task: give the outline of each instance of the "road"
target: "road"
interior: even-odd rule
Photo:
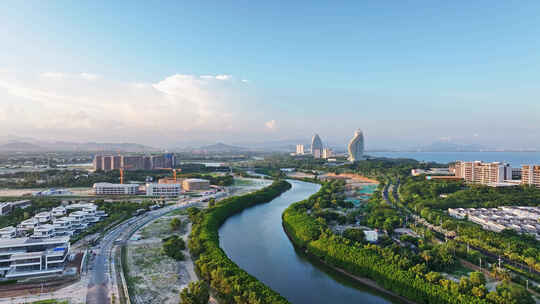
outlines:
[[[91,259],[89,265],[89,273],[90,277],[89,282],[86,300],[86,304],[95,304],[110,303],[110,296],[115,291],[117,298],[117,286],[115,277],[111,275],[110,271],[114,266],[114,261],[112,251],[116,240],[125,241],[136,231],[141,227],[172,211],[200,205],[203,200],[216,196],[214,195],[207,196],[191,200],[148,212],[142,215],[134,217],[111,230],[106,234],[98,245],[93,250],[96,254]]]

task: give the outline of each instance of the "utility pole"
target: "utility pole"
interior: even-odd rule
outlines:
[[[479,261],[480,261],[479,264],[481,271],[482,269],[482,260],[480,256]]]
[[[499,262],[499,268],[501,268],[501,258],[499,254],[498,264]]]
[[[467,255],[469,252],[469,243],[467,243]]]

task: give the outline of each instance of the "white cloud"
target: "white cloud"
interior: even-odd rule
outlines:
[[[230,75],[216,75],[215,79],[216,78],[218,80],[229,80],[233,77]]]
[[[100,76],[96,74],[88,73],[80,73],[79,76],[84,79],[89,80],[91,81],[96,80],[99,78],[100,78]]]
[[[110,80],[95,74],[85,73],[75,74],[53,73],[43,73],[36,77],[21,77],[8,73],[0,73],[0,130],[10,130],[10,132],[38,136],[42,134],[55,138],[75,137],[101,135],[121,141],[123,136],[140,137],[141,142],[145,142],[147,138],[164,136],[163,141],[171,139],[179,140],[191,134],[216,134],[224,130],[240,132],[246,128],[241,125],[245,121],[242,114],[248,103],[247,96],[241,92],[241,86],[226,85],[222,82],[233,78],[229,75],[218,75],[209,77],[181,74],[172,75],[154,83],[129,83]]]
[[[277,127],[276,122],[275,120],[270,120],[265,123],[265,127],[268,129],[273,130]]]
[[[242,79],[241,82],[245,83],[249,83],[250,81],[246,79]]]
[[[221,75],[203,75],[199,76],[199,78],[204,79],[208,79],[225,80],[231,80],[232,78],[232,76],[231,75],[223,74]]]

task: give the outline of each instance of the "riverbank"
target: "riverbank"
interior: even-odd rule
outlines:
[[[333,270],[338,272],[352,279],[357,282],[367,286],[396,299],[408,304],[415,304],[417,303],[410,300],[384,288],[379,285],[374,281],[368,278],[362,277],[357,276],[340,268],[334,266],[327,263],[322,259],[317,256],[310,253],[308,249],[298,246],[293,240],[290,234],[285,225],[282,225],[285,233],[295,248],[302,251],[303,253],[311,259],[314,259],[318,262]]]
[[[423,276],[429,271],[422,262],[412,263],[414,253],[407,251],[396,253],[396,248],[381,241],[380,245],[370,244],[353,231],[342,236],[328,232],[329,226],[328,222],[336,222],[336,216],[328,216],[320,211],[320,205],[327,206],[344,190],[338,181],[323,184],[319,191],[308,199],[292,204],[282,214],[282,224],[287,232],[290,242],[299,247],[308,250],[307,254],[315,257],[328,266],[355,279],[368,279],[373,281],[364,281],[374,288],[394,296],[407,303],[488,303],[483,299],[479,299],[472,295],[446,289],[440,284],[433,283]]]
[[[190,252],[194,258],[197,271],[202,279],[208,282],[217,295],[225,302],[253,302],[273,304],[274,303],[289,303],[286,299],[235,264],[224,252],[219,245],[219,227],[231,216],[241,212],[249,207],[269,202],[291,188],[291,184],[280,179],[267,187],[255,192],[241,196],[233,197],[224,200],[209,209],[191,212],[190,217],[193,224],[192,232],[190,236],[189,246]],[[241,290],[235,286],[242,286]]]

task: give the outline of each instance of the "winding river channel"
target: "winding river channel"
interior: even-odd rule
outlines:
[[[304,199],[317,192],[320,186],[315,184],[297,181],[289,181],[292,185],[291,189],[269,203],[256,206],[248,209],[228,219],[219,230],[220,240],[220,245],[229,257],[242,268],[282,295],[293,304],[364,303],[399,303],[399,302],[326,267],[315,261],[309,259],[301,252],[295,249],[282,228],[281,214],[290,204]]]

